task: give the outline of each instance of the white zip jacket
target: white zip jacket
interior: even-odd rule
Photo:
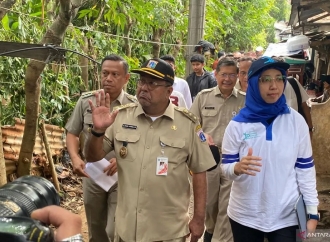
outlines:
[[[290,107],[291,112],[288,114],[280,115],[273,121],[271,130],[262,123],[246,123],[231,121],[226,129],[222,146],[222,170],[227,177],[233,180],[228,209],[228,216],[235,221],[245,226],[253,228],[265,232],[269,232],[290,226],[297,225],[298,223],[294,208],[295,203],[300,193],[302,193],[307,209],[307,213],[313,214],[317,214],[318,200],[316,186],[316,177],[308,126],[302,116]],[[248,154],[248,150],[251,146],[253,150],[253,156],[258,156],[262,158],[261,162],[262,166],[256,176],[251,176],[244,174],[237,176],[233,173],[235,164]],[[272,136],[271,140],[266,140],[266,136],[272,131]]]

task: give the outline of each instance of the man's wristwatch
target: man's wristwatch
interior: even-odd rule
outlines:
[[[315,131],[315,127],[310,127],[309,130],[310,132],[314,132]]]
[[[90,130],[91,134],[95,136],[96,137],[100,137],[104,135],[106,133],[104,132],[100,133],[96,132],[91,128]]]
[[[319,221],[320,219],[319,215],[317,214],[307,214],[307,218],[308,220],[313,219]]]

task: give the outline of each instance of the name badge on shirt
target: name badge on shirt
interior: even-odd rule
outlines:
[[[216,108],[214,107],[205,107],[206,110],[214,110]]]
[[[137,129],[137,126],[128,124],[122,124],[122,127],[126,129]]]
[[[168,168],[168,158],[164,156],[159,156],[161,157],[157,157],[157,158],[156,175],[165,176],[167,176]]]

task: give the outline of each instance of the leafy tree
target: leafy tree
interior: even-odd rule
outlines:
[[[277,0],[276,2],[275,0],[275,5],[272,9],[270,13],[271,16],[278,21],[288,21],[290,12],[290,6],[287,0]]]
[[[60,44],[62,47],[86,54],[99,61],[107,54],[116,53],[125,57],[131,68],[137,68],[149,57],[171,53],[176,57],[177,67],[177,75],[183,77],[185,72],[185,50],[182,46],[187,42],[188,26],[188,8],[189,0],[102,0],[98,1],[94,0],[84,1],[75,18],[71,18],[73,24],[68,25],[65,31],[55,38],[48,31],[54,23],[59,15],[63,17],[61,7],[66,0],[4,0],[0,5],[6,3],[13,11],[0,11],[1,24],[0,35],[1,40],[31,43],[37,43],[42,39],[42,43]],[[99,65],[90,62],[74,54],[68,52],[62,62],[49,64],[17,58],[7,57],[0,57],[0,83],[2,87],[0,93],[3,103],[0,107],[2,124],[8,124],[16,117],[21,117],[36,122],[40,119],[53,124],[64,126],[79,96],[81,91],[100,88]],[[222,1],[214,0],[207,0],[205,32],[205,39],[215,44],[218,49],[223,49],[227,51],[248,50],[258,45],[265,45],[273,39],[274,32],[273,27],[274,21],[287,16],[288,6],[284,0],[247,0],[243,1],[231,0]],[[136,86],[136,75],[133,75],[127,87],[128,93],[135,94]],[[33,134],[37,125],[28,126],[30,140],[34,138]],[[75,8],[80,0],[71,0]],[[30,146],[24,150],[28,154],[32,148]],[[36,108],[38,104],[40,95],[40,108]],[[56,27],[53,33],[58,33]]]

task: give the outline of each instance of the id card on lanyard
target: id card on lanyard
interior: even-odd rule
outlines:
[[[160,142],[161,150],[161,155],[157,157],[156,163],[157,161],[156,168],[156,175],[165,176],[167,176],[168,168],[168,157],[165,156],[165,153],[164,148],[166,145],[162,142]]]

